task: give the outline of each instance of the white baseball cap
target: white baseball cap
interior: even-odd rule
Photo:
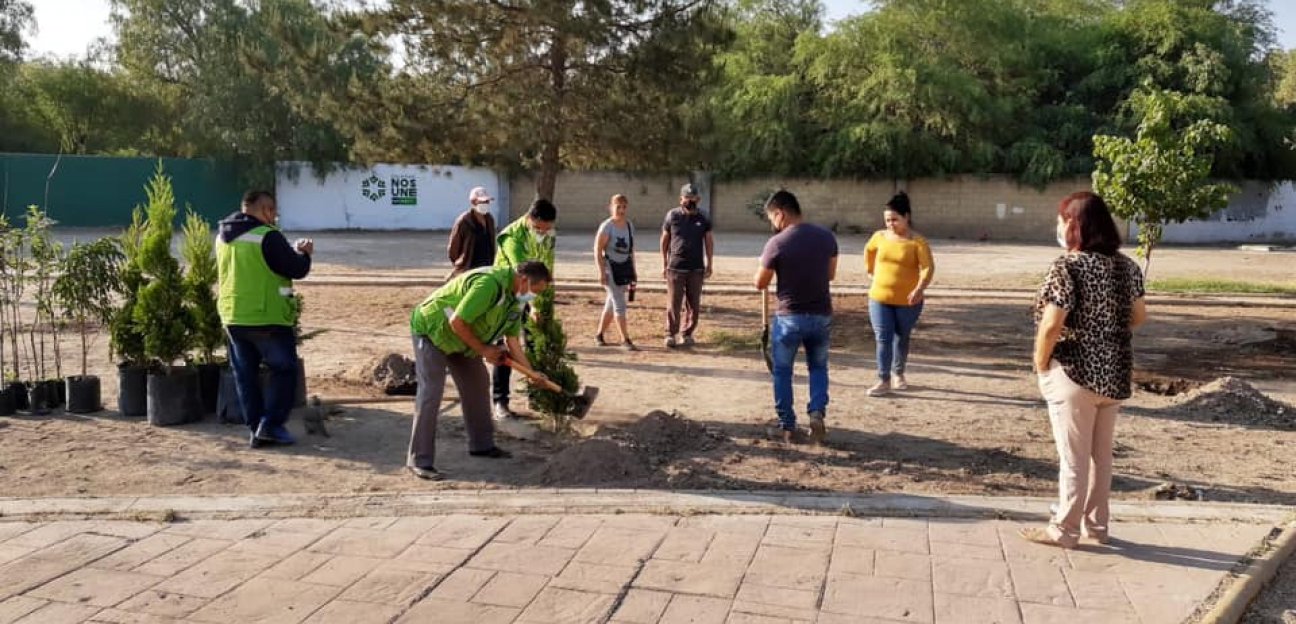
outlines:
[[[488,203],[493,201],[493,199],[488,192],[485,187],[481,187],[480,186],[472,189],[469,194],[469,199],[470,203]]]

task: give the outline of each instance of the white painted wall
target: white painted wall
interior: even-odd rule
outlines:
[[[1230,200],[1230,206],[1206,220],[1166,225],[1162,242],[1187,244],[1218,243],[1296,243],[1296,183],[1289,181],[1273,186],[1258,182],[1248,182],[1240,185],[1242,190]]]
[[[506,184],[494,170],[453,166],[432,166],[379,164],[366,168],[335,170],[321,179],[304,163],[280,163],[277,175],[276,193],[281,228],[297,231],[348,229],[387,230],[449,230],[458,215],[468,208],[468,194],[473,187],[484,186],[496,199],[492,206],[497,222],[506,223],[508,200],[505,190]]]

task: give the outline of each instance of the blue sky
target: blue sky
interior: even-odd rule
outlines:
[[[32,43],[33,52],[37,54],[51,54],[62,56],[81,54],[95,38],[111,35],[111,27],[109,20],[109,0],[34,0],[39,31]],[[1279,32],[1279,43],[1286,49],[1296,48],[1296,0],[1269,0],[1269,6],[1274,13]],[[824,0],[830,21],[868,10],[869,4],[863,0]]]

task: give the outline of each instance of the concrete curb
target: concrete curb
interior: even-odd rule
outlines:
[[[1279,536],[1269,543],[1273,546],[1264,554],[1251,560],[1245,569],[1229,577],[1231,581],[1210,609],[1197,622],[1201,624],[1235,624],[1240,621],[1252,602],[1277,574],[1282,565],[1296,552],[1296,525],[1289,523]]]
[[[21,499],[0,497],[0,520],[118,519],[199,518],[228,519],[247,517],[337,517],[469,514],[588,514],[633,513],[686,515],[717,514],[801,515],[805,514],[961,518],[988,518],[1046,521],[1049,499],[1024,497],[930,496],[899,494],[828,494],[770,491],[681,491],[597,489],[500,489],[378,494],[308,494],[198,497],[192,496]],[[1216,503],[1115,501],[1112,506],[1113,515],[1121,522],[1239,522],[1276,525],[1291,514],[1289,507]]]

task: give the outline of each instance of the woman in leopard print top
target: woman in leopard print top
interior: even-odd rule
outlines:
[[[1118,408],[1131,394],[1132,360],[1132,330],[1146,320],[1143,274],[1135,262],[1119,252],[1120,237],[1115,223],[1103,199],[1090,191],[1070,195],[1059,204],[1056,239],[1067,252],[1052,263],[1035,302],[1035,318],[1038,326],[1034,349],[1034,363],[1040,390],[1046,400],[1059,459],[1059,500],[1048,528],[1023,530],[1022,536],[1035,542],[1070,548],[1077,545],[1082,534],[1101,543],[1107,543],[1114,429]]]

